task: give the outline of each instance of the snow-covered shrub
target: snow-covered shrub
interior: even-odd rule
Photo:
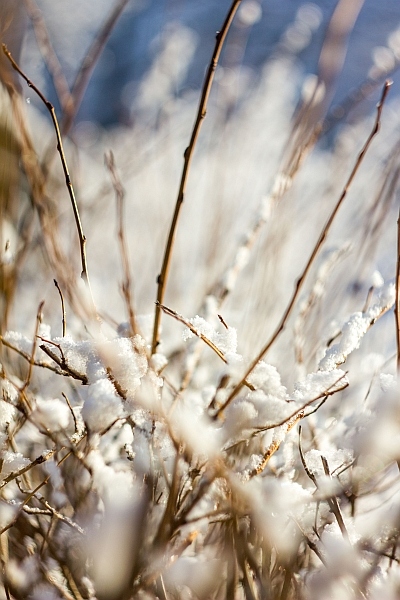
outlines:
[[[11,234],[1,260],[2,330],[0,421],[0,598],[33,599],[228,598],[243,599],[397,598],[400,593],[399,551],[400,511],[400,415],[396,362],[399,352],[393,308],[398,300],[397,243],[398,117],[388,104],[369,117],[344,126],[330,149],[313,148],[324,121],[322,84],[309,94],[309,82],[303,87],[304,102],[290,123],[301,77],[286,35],[251,92],[236,72],[236,105],[232,104],[232,90],[221,74],[189,173],[179,228],[171,234],[172,268],[160,269],[173,198],[196,104],[194,98],[172,98],[176,75],[162,72],[163,57],[158,57],[152,76],[165,78],[148,111],[160,113],[158,127],[143,126],[103,133],[95,144],[81,149],[65,143],[83,226],[65,209],[67,192],[55,150],[54,131],[31,106],[26,116],[13,89],[8,90],[17,129],[25,181],[20,193],[22,218],[3,217]],[[138,96],[143,117],[153,77],[148,76]],[[158,301],[154,318],[155,282],[158,273]],[[257,3],[246,3],[251,15]],[[181,189],[176,206],[181,210]]]

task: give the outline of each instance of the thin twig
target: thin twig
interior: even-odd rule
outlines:
[[[25,390],[26,390],[30,383],[35,362],[35,356],[37,344],[37,338],[38,332],[42,319],[42,309],[44,304],[43,300],[39,305],[36,318],[36,323],[34,336],[32,344],[32,348],[31,355],[29,362],[29,367],[27,376],[25,382],[20,390],[21,395],[23,395]]]
[[[296,517],[290,516],[291,520],[295,523],[305,540],[308,546],[316,555],[320,560],[322,564],[323,564],[326,568],[327,564],[321,552],[315,543],[311,540],[309,538],[299,523],[295,518]]]
[[[62,372],[61,374],[70,376],[74,379],[81,381],[84,385],[88,385],[88,379],[86,375],[81,373],[70,367],[64,358],[60,358],[44,344],[42,344],[38,347],[44,352],[59,366]]]
[[[31,499],[36,495],[38,491],[48,483],[51,477],[51,474],[48,474],[27,496],[19,507],[17,512],[14,516],[12,520],[0,530],[0,536],[4,534],[8,530],[14,526],[18,519],[22,511],[24,506],[26,506]],[[74,449],[70,449],[57,463],[57,468],[74,453]],[[85,436],[82,436],[76,444],[76,446],[83,440]],[[30,469],[32,465],[28,465],[28,470]],[[45,462],[46,458],[41,462]],[[65,449],[64,447],[59,450]]]
[[[134,584],[131,595],[128,597],[137,597],[137,596],[141,589],[147,589],[157,578],[162,573],[172,566],[189,546],[193,543],[198,535],[198,531],[192,532],[178,544],[174,546],[166,553],[162,556],[162,560],[159,564],[151,565],[152,571],[150,568],[141,575]]]
[[[63,294],[61,289],[56,279],[53,279],[54,283],[59,293],[61,302],[62,314],[62,337],[65,337],[66,333],[66,312]]]
[[[346,379],[348,373],[346,372],[336,381],[319,395],[311,399],[304,404],[300,407],[295,410],[292,414],[281,421],[272,425],[265,426],[257,428],[258,432],[266,431],[283,425],[290,420],[300,413],[303,413],[302,417],[307,417],[310,413],[304,414],[305,407],[306,408],[316,401],[322,398],[324,399],[346,389],[350,385]],[[336,387],[341,380],[345,380],[343,384],[339,387]]]
[[[67,396],[64,392],[61,392],[61,393],[64,398],[71,413],[74,423],[75,434],[76,432],[77,434],[79,430],[76,416],[68,397]]]
[[[166,287],[170,266],[174,241],[187,183],[189,171],[194,151],[202,123],[206,115],[207,105],[216,70],[221,52],[227,35],[234,17],[242,0],[234,0],[224,22],[221,31],[217,33],[215,47],[208,69],[203,86],[201,97],[195,122],[189,144],[184,153],[184,164],[177,199],[165,249],[161,271],[157,279],[157,302],[155,312],[152,346],[152,353],[156,352],[159,341],[161,313],[160,305],[163,304]]]
[[[27,361],[31,361],[31,355],[18,348],[10,343],[1,336],[0,335],[0,340],[3,345],[9,348],[14,351],[22,357]],[[42,361],[38,360],[34,360],[32,365],[48,369],[60,375],[65,375],[58,368],[49,363]]]
[[[286,325],[305,280],[329,232],[333,222],[346,196],[358,170],[373,139],[379,131],[382,109],[392,82],[386,80],[382,93],[381,98],[377,106],[377,113],[373,128],[357,158],[356,162],[344,187],[340,197],[329,217],[314,247],[303,271],[296,283],[294,291],[285,311],[280,321],[278,326],[270,338],[250,365],[242,378],[232,391],[224,404],[218,411],[218,415],[222,413],[225,409],[241,390],[245,381],[258,363],[265,355],[285,328]]]
[[[309,469],[305,459],[302,447],[301,436],[302,431],[302,427],[300,424],[299,429],[299,441],[298,445],[301,462],[306,473],[309,478],[315,485],[317,488],[317,481],[315,476],[310,469]]]
[[[341,387],[335,387],[339,382],[347,377],[347,372],[342,376],[321,394],[309,400],[286,417],[279,422],[276,422],[272,424],[258,427],[254,429],[249,439],[251,439],[262,433],[285,425],[295,418],[303,419],[308,417],[319,409],[324,404],[328,397],[347,388],[349,384],[346,380]],[[229,446],[224,448],[226,452],[234,448],[243,443],[248,443],[249,438],[240,440]],[[305,409],[312,404],[322,398],[322,400],[314,409],[306,413]],[[218,415],[218,411],[212,419],[216,420]]]
[[[190,322],[181,315],[175,311],[164,305],[157,303],[160,309],[166,314],[172,317],[187,327],[194,335],[200,339],[214,351],[225,364],[228,362],[223,352],[208,338],[203,334],[196,329]]]
[[[78,207],[65,155],[58,121],[54,107],[37,87],[27,76],[21,69],[13,58],[6,45],[4,43],[2,46],[4,53],[10,62],[14,70],[17,71],[31,89],[33,89],[42,101],[48,110],[51,116],[57,139],[57,149],[59,153],[66,182],[67,187],[71,202],[78,234],[80,247],[81,265],[82,269],[81,276],[86,283],[88,288],[93,308],[95,307],[90,286],[86,254],[86,237],[83,231]]]
[[[334,515],[337,521],[339,527],[344,538],[349,542],[349,535],[347,531],[339,505],[336,496],[333,496],[327,500],[331,511]],[[328,462],[325,456],[321,456],[321,460],[324,470],[326,476],[331,479],[332,477],[330,471]]]
[[[14,471],[4,478],[0,483],[0,490],[4,487],[9,483],[29,471],[34,467],[38,465],[42,464],[48,460],[53,457],[57,450],[55,447],[54,449],[46,451],[27,465],[21,468],[16,471]]]
[[[131,273],[128,249],[125,236],[124,227],[124,205],[125,191],[123,187],[118,173],[116,167],[113,152],[109,151],[105,156],[105,162],[106,166],[109,171],[116,198],[117,204],[118,236],[123,273],[122,291],[130,324],[131,335],[135,335],[138,332],[133,305],[131,278]]]
[[[396,297],[394,310],[396,322],[396,330],[397,352],[397,371],[400,375],[400,305],[399,307],[400,301],[400,208],[397,223],[397,256],[396,275],[396,279],[395,283],[396,287]]]
[[[259,465],[251,470],[248,476],[251,478],[262,473],[266,467],[270,459],[275,453],[279,448],[283,440],[282,436],[277,436],[270,444],[267,449],[264,453],[261,461]],[[301,412],[297,414],[291,420],[287,421],[283,427],[285,428],[285,434],[289,432],[302,418],[303,414]]]

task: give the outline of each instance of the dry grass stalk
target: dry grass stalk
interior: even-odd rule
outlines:
[[[157,300],[153,330],[152,353],[156,352],[159,341],[159,333],[161,313],[160,305],[163,304],[169,272],[173,246],[180,214],[183,203],[189,172],[194,151],[202,123],[206,115],[207,105],[220,55],[227,35],[235,15],[242,0],[234,0],[221,29],[217,34],[215,47],[204,82],[196,118],[189,144],[184,153],[184,164],[176,203],[165,249],[161,270],[157,280],[158,287],[157,292]]]

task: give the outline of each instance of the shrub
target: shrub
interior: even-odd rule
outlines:
[[[239,87],[237,105],[227,110],[228,95],[220,84],[222,105],[210,94],[217,61],[239,1],[235,1],[217,38],[193,127],[194,97],[172,100],[168,86],[157,124],[104,133],[85,151],[67,141],[82,89],[63,98],[60,127],[53,106],[42,96],[55,126],[50,128],[36,109],[24,107],[13,83],[7,82],[5,101],[11,111],[23,174],[18,209],[3,214],[2,317],[0,521],[1,535],[2,598],[238,598],[396,598],[400,588],[398,563],[400,431],[396,369],[399,360],[398,313],[398,266],[395,205],[398,175],[396,114],[384,105],[390,84],[385,84],[375,115],[344,126],[329,150],[314,147],[332,115],[325,119],[323,71],[290,123],[299,76],[294,57],[283,44],[252,91]],[[183,147],[188,139],[180,185],[165,250],[164,240]],[[155,275],[159,271],[155,315],[151,312]],[[105,25],[102,35],[124,7],[122,1]],[[21,76],[27,79],[5,47],[4,52]],[[65,210],[67,191],[74,210]],[[183,33],[179,29],[171,32],[171,41]],[[28,80],[39,97],[42,91]]]

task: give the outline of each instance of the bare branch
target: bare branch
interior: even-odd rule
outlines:
[[[396,276],[395,282],[396,288],[396,295],[394,312],[396,321],[396,330],[397,352],[397,370],[400,375],[400,208],[397,223],[397,253]]]
[[[61,302],[62,314],[62,337],[65,337],[66,333],[66,313],[64,299],[61,288],[60,287],[56,279],[54,279],[54,283],[59,293]]]
[[[242,0],[234,0],[224,22],[221,31],[217,33],[215,46],[203,86],[201,97],[195,122],[189,144],[184,153],[184,164],[177,199],[165,249],[161,271],[157,279],[158,288],[157,293],[157,300],[154,323],[152,347],[152,353],[155,354],[159,341],[159,334],[161,315],[161,309],[160,307],[163,303],[170,266],[173,246],[180,214],[185,194],[191,162],[202,123],[206,115],[207,106],[209,97],[220,55],[227,35],[235,15]]]
[[[90,286],[86,254],[86,237],[83,231],[78,207],[65,155],[59,126],[54,107],[45,97],[43,94],[21,69],[13,58],[6,45],[2,44],[3,51],[13,67],[27,83],[28,87],[32,88],[42,101],[48,110],[51,116],[57,139],[57,149],[59,153],[65,177],[67,189],[69,194],[72,206],[79,239],[82,270],[81,276],[86,283],[89,291],[93,309],[95,305],[93,299]]]
[[[22,396],[29,385],[31,380],[33,368],[35,361],[35,356],[37,344],[37,336],[38,332],[42,319],[42,309],[44,304],[44,300],[39,305],[37,313],[35,331],[32,346],[31,356],[29,362],[29,367],[27,376],[24,384],[20,390]]]
[[[116,168],[114,156],[111,150],[105,157],[105,163],[109,171],[115,193],[117,204],[118,236],[123,272],[122,292],[124,298],[129,320],[131,335],[135,335],[138,331],[133,306],[131,274],[128,249],[125,236],[124,225],[124,202],[125,192]]]

